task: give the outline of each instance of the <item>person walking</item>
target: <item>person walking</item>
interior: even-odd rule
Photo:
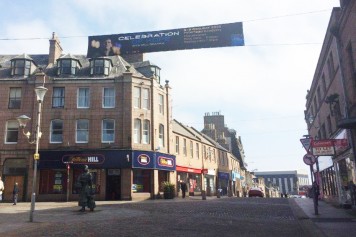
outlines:
[[[180,184],[182,192],[182,198],[185,198],[185,194],[187,190],[187,186],[185,182],[182,180],[181,179]]]
[[[19,191],[18,184],[19,183],[15,182],[13,190],[13,205],[17,205],[18,195]]]
[[[3,198],[4,184],[2,180],[2,178],[0,175],[0,201],[1,203]]]

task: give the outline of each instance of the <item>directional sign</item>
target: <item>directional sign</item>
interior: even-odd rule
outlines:
[[[306,154],[305,156],[304,154],[303,160],[306,165],[313,165],[316,161],[316,157],[314,155],[310,154]]]
[[[308,152],[311,146],[311,144],[312,138],[306,138],[304,139],[300,139],[301,142],[303,146],[306,150]]]

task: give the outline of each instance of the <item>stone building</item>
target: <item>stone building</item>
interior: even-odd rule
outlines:
[[[320,183],[322,196],[324,199],[343,204],[349,202],[348,181],[356,181],[355,169],[356,121],[356,48],[356,30],[354,26],[356,19],[356,5],[355,1],[345,0],[340,0],[340,7],[335,7],[332,12],[312,82],[306,97],[306,104],[305,117],[308,127],[308,131],[311,139],[318,140],[328,140],[333,142],[333,154],[318,156],[317,163],[313,166],[314,174],[314,179]]]

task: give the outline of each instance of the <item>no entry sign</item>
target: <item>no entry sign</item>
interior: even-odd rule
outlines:
[[[313,165],[316,161],[316,157],[314,155],[310,154],[306,154],[305,156],[304,154],[303,160],[306,165]]]

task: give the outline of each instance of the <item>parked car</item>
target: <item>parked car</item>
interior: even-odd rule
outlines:
[[[259,197],[263,198],[264,197],[264,193],[263,192],[260,188],[254,187],[250,189],[248,193],[248,196],[251,197]]]

